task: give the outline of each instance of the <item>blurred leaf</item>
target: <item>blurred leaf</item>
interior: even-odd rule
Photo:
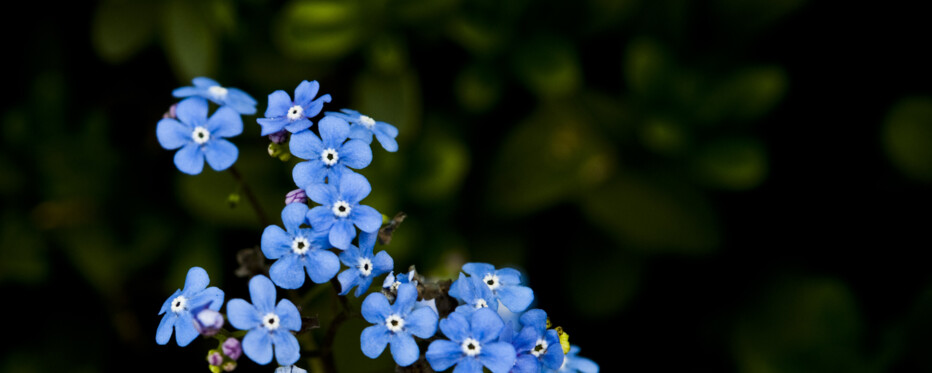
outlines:
[[[502,80],[496,69],[478,65],[473,65],[462,69],[456,78],[454,85],[454,91],[461,106],[468,111],[475,113],[481,113],[486,112],[491,109],[498,103],[501,98],[503,89]]]
[[[176,73],[182,81],[187,81],[197,76],[213,76],[216,70],[218,57],[217,42],[214,32],[210,27],[210,21],[206,16],[210,14],[201,8],[206,4],[181,0],[171,0],[164,3],[162,23],[162,40],[167,54]]]
[[[699,179],[709,185],[725,189],[736,190],[744,190],[754,188],[762,182],[767,174],[767,156],[762,144],[757,140],[750,138],[720,138],[703,145],[696,155],[692,158],[692,166]]]
[[[727,28],[740,31],[731,33],[732,37],[751,39],[757,33],[765,30],[781,19],[804,5],[807,0],[766,0],[749,2],[741,0],[718,0],[713,3],[713,12],[725,22],[730,23]]]
[[[404,146],[407,141],[417,135],[420,125],[422,110],[421,93],[418,78],[415,72],[409,70],[398,74],[379,74],[368,72],[364,72],[357,75],[353,92],[353,108],[377,120],[389,123],[398,128],[399,132],[398,140],[400,152],[404,152]],[[373,144],[377,144],[377,140],[373,140]]]
[[[687,146],[690,141],[689,135],[685,127],[669,118],[657,117],[652,117],[645,120],[640,132],[641,140],[645,147],[659,154],[668,155],[680,154]]]
[[[614,159],[609,146],[596,130],[590,127],[591,119],[580,111],[568,105],[547,105],[541,107],[515,127],[506,137],[492,166],[489,187],[491,210],[507,214],[527,213],[552,205],[573,195],[585,193],[594,186],[606,180],[613,170]]]
[[[660,92],[668,85],[667,80],[674,63],[663,46],[652,40],[641,37],[630,42],[625,53],[624,73],[629,89],[634,93],[641,96],[652,97]]]
[[[463,15],[459,15],[451,20],[448,27],[448,32],[451,38],[458,42],[462,47],[474,54],[479,55],[490,55],[501,48],[505,43],[504,37],[505,33],[498,27],[491,24],[487,18],[471,17]]]
[[[396,74],[401,73],[407,68],[408,62],[408,51],[404,39],[400,37],[386,35],[377,38],[369,44],[368,55],[370,63],[381,73],[390,74]]]
[[[582,83],[582,74],[578,55],[570,41],[558,36],[539,36],[534,39],[519,44],[514,59],[516,73],[522,80],[529,90],[544,98],[555,98],[564,97],[578,91]]]
[[[622,24],[628,16],[632,14],[632,10],[636,10],[640,0],[588,0],[586,3],[588,8],[586,21],[582,22],[586,27],[588,33],[597,34],[611,33],[610,29]]]
[[[698,120],[714,125],[728,121],[745,122],[756,120],[768,113],[782,98],[786,90],[787,80],[785,73],[780,67],[750,67],[721,80],[707,80],[703,86],[696,85],[690,96],[685,104],[692,106]]]
[[[150,16],[158,12],[155,2],[147,1],[102,1],[97,7],[92,24],[92,40],[94,48],[102,59],[111,63],[119,63],[128,59],[148,44],[154,36],[156,17]]]
[[[416,154],[412,167],[418,172],[407,182],[413,199],[428,204],[435,201],[448,198],[457,192],[469,168],[470,157],[467,148],[457,137],[442,133],[435,130],[427,133],[420,146],[415,150]],[[434,124],[430,128],[442,128],[440,124]]]
[[[47,278],[49,270],[48,252],[47,243],[36,229],[30,225],[13,211],[4,211],[0,225],[0,284],[9,281],[25,283],[35,283],[43,281]]]
[[[365,23],[360,20],[361,10],[357,2],[352,2],[329,0],[321,1],[293,1],[283,8],[277,26],[276,32],[278,41],[283,52],[296,58],[317,59],[336,59],[345,55],[354,50],[361,40]]]
[[[927,183],[932,182],[932,97],[914,97],[900,100],[889,112],[884,123],[882,137],[883,145],[888,156],[896,167],[910,178]]]
[[[717,216],[706,198],[697,191],[679,184],[664,183],[628,173],[617,177],[599,188],[583,195],[581,200],[583,210],[591,222],[602,229],[624,246],[650,251],[695,254],[703,253],[716,249],[720,242]]]
[[[737,322],[733,336],[732,344],[740,372],[756,373],[857,372],[865,371],[865,360],[860,352],[861,320],[854,297],[844,283],[833,279],[812,279],[796,278],[781,281],[756,304]]]

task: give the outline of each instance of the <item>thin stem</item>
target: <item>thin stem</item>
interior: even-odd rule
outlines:
[[[227,169],[230,171],[234,178],[240,185],[246,197],[257,216],[259,222],[262,227],[266,227],[270,224],[267,216],[258,201],[258,200],[252,190],[244,179],[242,175],[234,165]]]
[[[324,366],[326,372],[336,373],[336,368],[333,353],[333,346],[338,328],[351,317],[351,310],[345,297],[339,295],[340,284],[334,277],[331,282],[339,300],[341,305],[341,312],[336,315],[332,321],[330,326],[325,335],[323,345],[321,351],[321,360]]]

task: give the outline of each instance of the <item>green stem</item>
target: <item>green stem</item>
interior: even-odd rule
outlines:
[[[241,174],[235,166],[231,166],[228,170],[230,171],[234,178],[242,188],[247,200],[256,214],[261,227],[265,227],[269,225],[269,219],[259,203],[258,200],[252,190],[246,182]]]

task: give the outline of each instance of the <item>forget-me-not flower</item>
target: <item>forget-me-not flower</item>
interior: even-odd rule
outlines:
[[[534,300],[533,292],[529,287],[521,285],[521,274],[517,270],[510,268],[504,268],[497,271],[492,264],[482,263],[468,263],[463,266],[463,271],[473,277],[479,278],[488,286],[495,298],[502,302],[507,308],[513,312],[521,312],[527,309]]]
[[[543,366],[549,369],[559,369],[563,363],[564,355],[557,331],[546,327],[546,313],[538,308],[526,312],[520,319],[523,329],[510,341],[515,348],[517,355],[515,366],[511,372],[522,373],[540,372]]]
[[[157,344],[166,345],[170,339],[174,328],[176,343],[183,348],[196,338],[199,334],[194,325],[194,316],[191,311],[204,305],[209,309],[215,311],[219,310],[223,304],[224,292],[216,287],[207,288],[209,281],[208,273],[201,267],[192,267],[187,273],[184,288],[176,290],[162,305],[159,315],[165,314],[162,319],[157,329],[156,338]]]
[[[342,289],[340,295],[346,295],[353,287],[357,287],[354,295],[358,297],[366,291],[367,291],[375,277],[388,272],[393,268],[393,259],[384,250],[373,256],[375,242],[377,237],[377,233],[364,233],[359,236],[359,247],[350,245],[348,249],[340,253],[340,259],[343,264],[349,267],[338,275],[337,277]]]
[[[361,175],[354,173],[348,173],[340,178],[336,184],[314,184],[304,187],[307,196],[312,200],[322,205],[311,208],[307,215],[309,222],[314,229],[329,232],[329,242],[338,249],[346,249],[356,234],[354,225],[364,232],[377,232],[382,222],[382,215],[372,207],[358,203],[371,193],[371,187],[368,181]]]
[[[364,140],[366,144],[371,144],[373,136],[377,139],[384,149],[390,152],[395,152],[399,148],[396,139],[398,133],[398,129],[392,125],[381,121],[376,121],[372,118],[350,109],[341,109],[341,112],[327,112],[326,115],[332,115],[343,119],[351,124],[349,138]]]
[[[268,107],[265,113],[265,118],[258,118],[257,121],[262,129],[260,135],[264,136],[278,132],[284,129],[292,133],[296,133],[314,125],[309,119],[319,114],[323,107],[323,104],[331,101],[331,96],[326,94],[315,99],[319,89],[319,82],[303,80],[295,90],[295,97],[294,102],[285,90],[277,90],[268,96]]]
[[[193,86],[188,86],[175,89],[172,93],[175,97],[184,98],[182,97],[197,96],[202,97],[222,106],[226,106],[231,108],[240,114],[251,115],[256,113],[256,106],[257,102],[248,94],[240,89],[229,87],[224,87],[215,81],[205,77],[197,77],[192,80]]]
[[[299,313],[295,305],[287,299],[283,299],[275,306],[276,292],[275,285],[266,276],[258,275],[252,278],[249,283],[249,291],[253,304],[238,298],[230,300],[227,304],[227,311],[230,324],[239,329],[248,331],[242,342],[243,352],[252,360],[262,366],[271,362],[273,355],[273,345],[276,360],[279,365],[292,365],[300,358],[300,348],[297,340],[291,332],[300,330],[302,321]]]
[[[516,351],[510,343],[497,341],[500,333],[504,326],[502,319],[492,309],[485,308],[474,311],[471,315],[455,312],[439,322],[440,329],[449,340],[443,339],[433,341],[429,346],[425,357],[434,371],[442,371],[456,365],[455,372],[460,373],[481,373],[484,366],[494,373],[506,373],[514,366],[516,359]]]
[[[375,324],[363,330],[360,337],[361,348],[364,354],[373,359],[379,356],[389,343],[393,358],[399,366],[407,366],[415,362],[420,355],[420,351],[412,335],[425,339],[429,338],[435,334],[437,328],[438,316],[434,310],[427,308],[414,309],[418,292],[415,285],[408,283],[400,286],[394,304],[390,305],[388,300],[382,293],[371,293],[364,301],[361,308],[361,312],[366,321]]]
[[[458,279],[450,285],[449,295],[466,303],[458,306],[455,311],[470,314],[476,310],[483,308],[490,308],[493,310],[498,310],[498,302],[493,295],[491,290],[484,284],[480,278],[474,277],[467,277],[461,272]]]
[[[350,127],[345,120],[331,116],[326,116],[317,123],[321,138],[310,131],[302,131],[293,135],[289,144],[291,153],[295,156],[307,160],[296,165],[293,169],[293,177],[297,187],[304,187],[313,183],[336,182],[342,175],[353,172],[349,168],[360,169],[369,165],[372,160],[372,152],[369,146],[361,140],[351,139],[347,141]]]
[[[558,372],[563,373],[599,373],[599,365],[590,359],[578,356],[580,349],[578,346],[572,345],[569,351],[565,356],[564,360],[560,368],[556,370],[545,368],[543,372],[550,373]]]
[[[190,97],[180,102],[177,107],[177,119],[164,118],[159,121],[157,127],[157,137],[160,144],[165,149],[172,150],[180,148],[174,156],[174,163],[180,171],[193,175],[199,174],[203,170],[204,159],[214,170],[221,171],[231,167],[238,157],[238,149],[230,142],[223,138],[239,135],[243,129],[243,125],[240,115],[228,107],[220,107],[207,119],[208,105],[206,100],[200,97]]]
[[[261,239],[261,250],[268,259],[278,259],[270,268],[269,273],[272,280],[276,285],[285,289],[296,289],[304,285],[305,271],[314,283],[323,283],[328,281],[336,275],[340,268],[339,260],[336,254],[327,250],[331,247],[326,232],[315,231],[308,227],[302,228],[302,224],[306,224],[307,205],[300,203],[292,203],[283,208],[281,216],[285,230],[275,225],[270,225],[264,229]]]

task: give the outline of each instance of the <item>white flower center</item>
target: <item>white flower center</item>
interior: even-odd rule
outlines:
[[[372,127],[376,124],[375,120],[370,117],[365,115],[361,115],[359,119],[359,123],[363,125],[368,129],[372,129]]]
[[[171,304],[171,308],[172,312],[177,313],[181,312],[185,310],[187,306],[187,299],[183,296],[179,296],[172,300]]]
[[[483,299],[482,300],[481,298],[477,300],[474,306],[477,310],[478,309],[489,307],[488,306],[487,302]]]
[[[280,319],[275,313],[269,313],[262,317],[262,325],[270,331],[277,329],[280,325]]]
[[[466,338],[462,343],[462,349],[463,353],[469,356],[474,356],[478,355],[481,351],[481,347],[478,341],[472,338]]]
[[[402,284],[401,283],[400,281],[396,281],[391,284],[390,290],[394,292],[397,292],[398,287]]]
[[[290,121],[294,121],[299,119],[302,117],[303,113],[303,108],[299,105],[295,105],[288,110],[287,115],[287,116]]]
[[[351,208],[349,204],[344,201],[340,200],[333,204],[332,211],[337,217],[345,218],[351,213]]]
[[[492,290],[496,290],[500,287],[500,283],[499,279],[495,274],[489,273],[483,278],[483,282],[485,282],[488,287]]]
[[[339,158],[338,152],[332,148],[327,148],[321,152],[321,160],[328,166],[332,166],[338,162]]]
[[[306,253],[309,249],[310,245],[308,239],[302,236],[298,236],[300,237],[295,237],[293,241],[291,246],[293,253],[298,255],[302,255]]]
[[[359,270],[363,276],[369,276],[371,273],[373,268],[371,260],[367,258],[360,258],[357,266]]]
[[[226,97],[228,91],[226,88],[219,86],[211,86],[208,90],[208,91],[213,97],[218,99],[222,99]]]
[[[535,357],[539,357],[547,352],[548,345],[547,341],[542,338],[537,341],[537,342],[534,348],[530,351]]]
[[[385,323],[387,328],[392,332],[397,332],[402,330],[404,326],[404,320],[400,316],[396,315],[391,315],[385,319]]]
[[[206,143],[210,138],[210,133],[205,127],[201,126],[196,126],[192,133],[192,138],[195,143],[199,145]]]

